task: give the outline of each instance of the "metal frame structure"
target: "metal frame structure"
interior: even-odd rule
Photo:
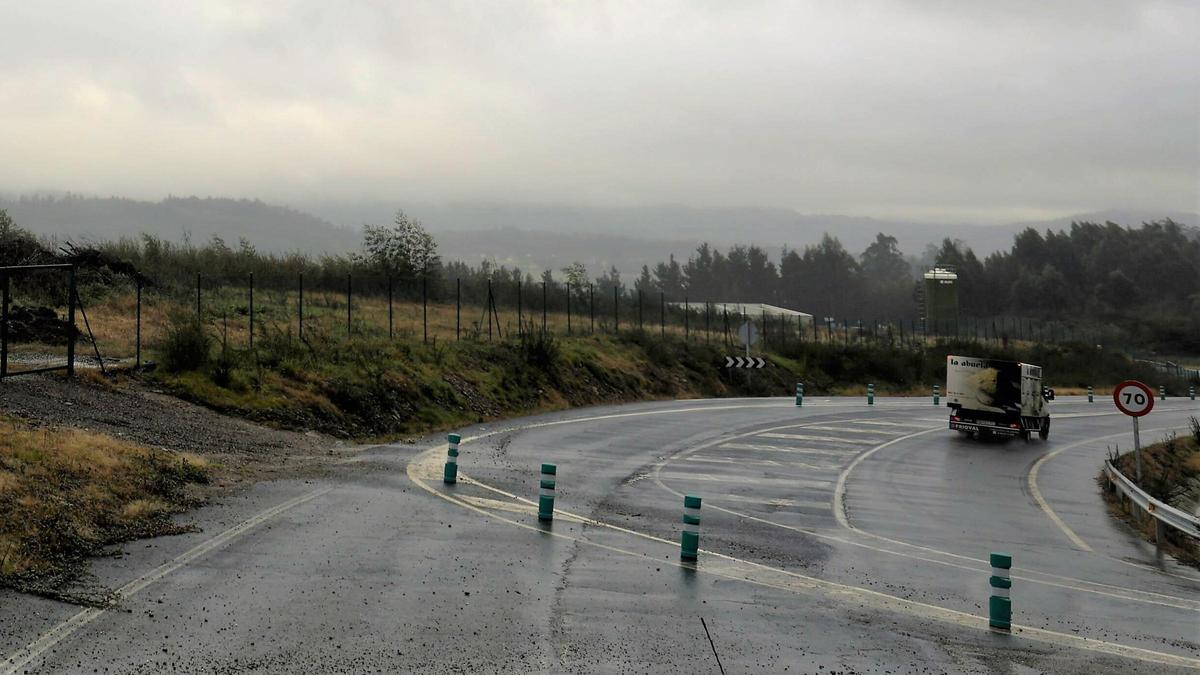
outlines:
[[[75,361],[76,331],[72,329],[67,337],[67,364],[60,366],[53,366],[10,372],[8,365],[9,343],[9,318],[11,299],[11,282],[13,277],[39,270],[68,270],[68,326],[75,327],[76,291],[76,266],[72,264],[44,264],[40,265],[6,266],[0,267],[0,379],[11,377],[64,370],[72,377],[75,373]]]

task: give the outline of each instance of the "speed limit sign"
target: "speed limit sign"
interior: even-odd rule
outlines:
[[[1132,417],[1140,417],[1150,413],[1154,405],[1154,396],[1150,387],[1141,382],[1133,380],[1127,380],[1116,386],[1113,391],[1113,397],[1116,407],[1123,413]]]

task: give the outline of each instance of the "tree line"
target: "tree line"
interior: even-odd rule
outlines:
[[[958,272],[961,313],[969,317],[1018,316],[1108,323],[1127,327],[1144,323],[1175,335],[1175,342],[1194,343],[1200,327],[1200,231],[1166,220],[1128,227],[1112,223],[1078,222],[1061,231],[1028,229],[1016,235],[1011,248],[981,258],[960,241],[946,239],[915,257],[900,251],[895,238],[881,232],[861,253],[852,253],[832,234],[801,248],[785,247],[775,255],[757,245],[735,245],[723,251],[704,242],[683,261],[672,256],[626,280],[615,267],[595,275],[578,262],[560,270],[528,271],[485,262],[476,265],[440,259],[436,241],[419,221],[400,211],[391,225],[366,227],[361,253],[317,257],[259,251],[245,239],[231,245],[217,236],[202,245],[165,240],[149,234],[96,244],[105,259],[128,262],[160,285],[188,288],[197,273],[217,283],[235,283],[253,273],[261,286],[291,287],[302,273],[309,288],[342,288],[350,274],[361,291],[380,290],[389,278],[399,297],[417,298],[423,292],[434,301],[461,297],[464,302],[483,303],[489,282],[500,304],[513,304],[514,287],[520,284],[533,306],[544,282],[546,300],[554,309],[566,304],[566,295],[593,295],[610,303],[615,291],[625,303],[639,293],[654,302],[661,293],[668,301],[769,303],[825,317],[900,320],[920,318],[920,275],[931,264],[954,266]],[[0,210],[0,264],[45,261],[56,254],[27,235]]]

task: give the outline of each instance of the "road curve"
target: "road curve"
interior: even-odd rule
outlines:
[[[98,561],[95,574],[125,597],[110,610],[86,610],[0,591],[0,672],[331,672],[396,671],[445,672],[679,672],[944,671],[1165,672],[1200,670],[1200,574],[1165,559],[1105,513],[1095,480],[1107,446],[1129,444],[1130,424],[1107,404],[1070,399],[1056,401],[1050,441],[976,444],[945,430],[945,412],[928,399],[807,398],[803,409],[782,398],[663,402],[575,410],[463,430],[460,482],[450,487],[440,481],[445,444],[372,447],[320,480],[265,483],[195,514],[204,532],[128,546],[126,556]],[[1014,632],[1004,635],[986,630],[987,554],[998,549],[1013,554]],[[678,545],[683,493],[703,496],[700,561],[682,565]],[[558,464],[557,515],[551,526],[536,521],[537,469],[543,461]],[[1161,402],[1142,429],[1181,429],[1198,404],[1180,400]]]

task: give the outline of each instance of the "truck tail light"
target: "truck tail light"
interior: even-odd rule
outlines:
[[[951,416],[951,421],[957,422],[961,421],[961,418],[958,416]]]
[[[1019,428],[1019,424],[1017,423],[1013,423],[1009,425],[1011,426],[1010,427],[1015,429]]]

